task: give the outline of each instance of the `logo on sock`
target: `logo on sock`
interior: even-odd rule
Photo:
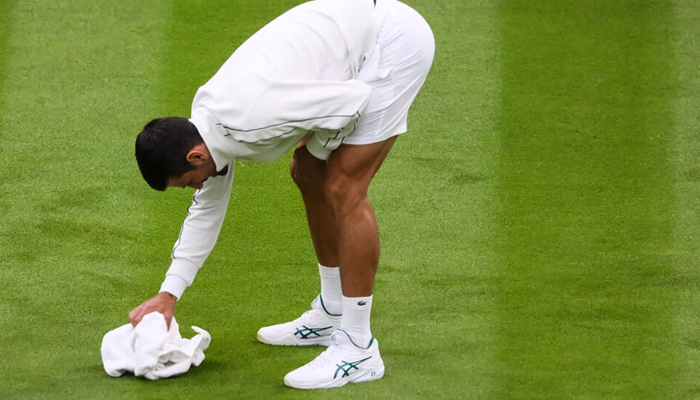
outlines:
[[[356,304],[359,306],[365,306],[366,304],[366,302],[364,301],[360,301]]]

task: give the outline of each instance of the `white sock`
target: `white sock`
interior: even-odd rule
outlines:
[[[343,305],[342,300],[342,291],[339,267],[328,267],[318,264],[319,272],[321,280],[321,298],[322,304],[326,312],[331,315],[337,316],[342,314],[342,309]]]
[[[357,346],[366,348],[370,343],[372,336],[370,328],[370,318],[373,296],[365,297],[348,297],[342,296],[342,310],[343,316],[340,328],[349,334],[352,340]]]

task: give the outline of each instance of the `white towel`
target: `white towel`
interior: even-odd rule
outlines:
[[[110,376],[118,377],[127,372],[152,380],[170,377],[187,372],[192,365],[199,366],[205,358],[203,351],[208,348],[211,340],[210,334],[204,330],[195,326],[191,327],[197,334],[191,339],[183,339],[179,332],[179,327],[174,317],[168,332],[164,316],[158,312],[154,312],[145,316],[135,329],[131,324],[126,324],[107,333],[103,339],[101,349],[102,359],[105,370]]]

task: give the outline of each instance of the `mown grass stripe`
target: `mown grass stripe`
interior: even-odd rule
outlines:
[[[673,255],[678,276],[677,284],[681,292],[675,329],[678,335],[677,344],[681,350],[678,360],[684,371],[677,376],[677,398],[696,398],[700,392],[700,385],[697,378],[700,374],[700,299],[698,288],[700,284],[700,274],[697,269],[700,264],[700,78],[700,53],[697,48],[700,41],[700,8],[697,2],[690,0],[675,0],[674,5],[674,26],[673,35],[675,66],[674,70],[679,82],[675,89],[673,105],[675,130],[673,140],[671,158],[674,169],[673,187],[675,196],[674,244]]]
[[[674,362],[678,349],[669,344],[668,326],[672,323],[679,294],[668,285],[675,275],[667,256],[671,245],[671,219],[674,207],[668,155],[672,132],[671,95],[674,84],[670,30],[673,23],[672,7],[665,1],[598,1],[560,2],[500,1],[501,87],[501,147],[498,190],[502,209],[499,249],[505,263],[501,280],[500,311],[501,327],[499,352],[502,363],[503,398],[666,398],[678,369]]]
[[[410,1],[411,5],[422,13],[433,29],[436,42],[436,54],[432,70],[409,115],[408,132],[400,137],[371,187],[371,196],[377,212],[383,246],[378,277],[374,324],[381,327],[379,339],[385,341],[387,372],[396,371],[394,377],[406,398],[448,398],[475,399],[496,398],[498,390],[494,352],[494,313],[499,263],[492,245],[496,232],[493,225],[498,206],[495,195],[496,173],[494,169],[498,153],[497,125],[499,84],[498,78],[496,9],[492,1]]]
[[[3,221],[0,225],[0,304],[10,312],[0,312],[0,346],[4,349],[0,372],[0,399],[71,398],[103,398],[113,382],[93,383],[106,375],[100,370],[99,345],[103,333],[123,323],[133,304],[133,282],[139,274],[131,274],[144,257],[143,236],[134,229],[140,222],[141,199],[133,194],[136,183],[133,164],[133,119],[148,109],[154,81],[142,78],[156,63],[157,53],[149,46],[157,46],[162,24],[168,21],[167,3],[87,1],[53,2],[28,0],[16,2],[11,12],[3,1],[2,30],[6,36],[3,47],[4,79],[0,96],[0,140],[3,156],[0,160]]]

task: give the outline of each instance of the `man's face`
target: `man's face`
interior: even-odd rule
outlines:
[[[216,176],[216,171],[214,167],[213,172],[203,164],[193,169],[176,178],[171,177],[168,181],[168,187],[177,187],[184,188],[188,186],[197,189],[201,189],[206,180],[211,177]]]
[[[201,189],[204,183],[208,178],[220,175],[225,175],[229,167],[225,167],[221,172],[217,172],[215,163],[205,144],[203,143],[191,149],[187,156],[187,161],[195,168],[178,177],[170,177],[168,181],[168,187],[177,187],[184,188],[188,186],[197,189]]]

